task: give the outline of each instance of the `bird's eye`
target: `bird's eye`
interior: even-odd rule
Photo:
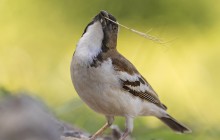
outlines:
[[[113,26],[113,30],[117,30],[117,26]]]

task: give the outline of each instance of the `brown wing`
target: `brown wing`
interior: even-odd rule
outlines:
[[[143,101],[147,101],[152,103],[166,110],[167,109],[166,106],[161,103],[156,93],[146,80],[141,76],[132,63],[128,61],[128,60],[118,53],[111,58],[112,59],[112,63],[114,67],[114,70],[120,73],[127,72],[127,77],[123,75],[123,76],[120,77],[120,74],[118,74],[119,78],[121,81],[121,85],[124,90],[128,92],[135,97],[137,97],[143,100]],[[131,77],[132,75],[132,79]]]

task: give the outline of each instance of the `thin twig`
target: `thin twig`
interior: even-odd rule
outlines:
[[[153,41],[160,44],[165,44],[171,41],[166,41],[166,42],[162,40],[155,36],[150,35],[147,33],[151,31],[149,30],[148,32],[144,33],[136,30],[128,27],[119,23],[112,20],[106,17],[105,16],[106,19],[120,26],[133,32],[143,37]]]

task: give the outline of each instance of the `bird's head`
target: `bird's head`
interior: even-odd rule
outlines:
[[[85,29],[83,34],[82,37],[87,34],[93,36],[94,41],[102,39],[102,45],[104,45],[108,49],[112,48],[116,48],[117,42],[118,26],[115,22],[117,22],[115,17],[105,11],[100,11],[87,26]],[[109,20],[107,19],[111,19]]]

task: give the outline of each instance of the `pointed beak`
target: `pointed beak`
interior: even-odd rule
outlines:
[[[116,18],[107,12],[103,10],[101,11],[94,17],[93,22],[98,21],[101,23],[103,28],[111,24],[115,24],[113,23],[107,19],[105,18],[108,18],[116,22]]]
[[[105,18],[109,18],[109,14],[105,11],[104,10],[100,11],[100,13],[95,17],[97,17],[97,21],[98,19],[104,28],[107,24],[108,22],[109,21]]]
[[[110,22],[111,24],[111,21],[107,20],[110,19],[116,22],[116,18],[107,12],[103,10],[102,11],[101,10],[99,14],[98,14],[100,18],[100,22],[103,23],[103,22],[108,23]],[[107,17],[108,19],[106,19]]]
[[[102,10],[103,11],[99,11],[101,12],[94,17],[93,21],[99,21],[104,25],[106,25],[107,21],[107,19],[105,17],[109,18],[109,15],[106,11]]]
[[[105,11],[104,10],[100,11],[99,15],[103,18],[105,17],[109,18],[109,14]]]

